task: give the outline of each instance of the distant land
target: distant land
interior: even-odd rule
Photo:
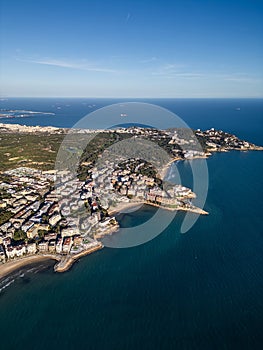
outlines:
[[[0,119],[11,119],[24,118],[31,117],[35,115],[42,116],[48,115],[52,116],[55,116],[55,113],[51,112],[46,112],[36,111],[26,110],[8,109],[1,108],[0,111]]]

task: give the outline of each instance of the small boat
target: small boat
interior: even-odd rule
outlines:
[[[121,113],[120,116],[123,117],[127,117],[127,114],[125,113]]]

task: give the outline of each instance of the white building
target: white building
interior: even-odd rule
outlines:
[[[37,251],[36,243],[31,243],[33,244],[28,244],[26,248],[28,254],[35,254]]]
[[[49,221],[50,225],[54,226],[55,225],[61,220],[61,218],[60,214],[53,214],[49,219]]]
[[[22,255],[26,254],[26,249],[25,245],[20,245],[16,247],[16,253],[17,257],[24,256]]]
[[[61,237],[57,242],[56,247],[56,251],[57,253],[61,253],[62,252],[62,248],[63,240]]]

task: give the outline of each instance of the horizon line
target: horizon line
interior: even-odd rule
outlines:
[[[60,98],[81,99],[263,99],[263,96],[244,96],[240,97],[240,96],[229,97],[225,96],[220,97],[216,96],[202,97],[185,97],[187,96],[181,97],[152,97],[148,96],[140,97],[128,97],[130,96],[125,97],[109,96],[111,97],[87,96],[0,96],[0,101],[2,100],[14,98]]]

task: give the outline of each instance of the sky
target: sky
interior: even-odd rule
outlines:
[[[0,55],[1,97],[147,97],[158,98],[263,97],[263,1],[247,0],[209,0],[169,0],[135,0],[131,1],[121,0],[77,0],[73,1],[47,0],[1,0]]]

